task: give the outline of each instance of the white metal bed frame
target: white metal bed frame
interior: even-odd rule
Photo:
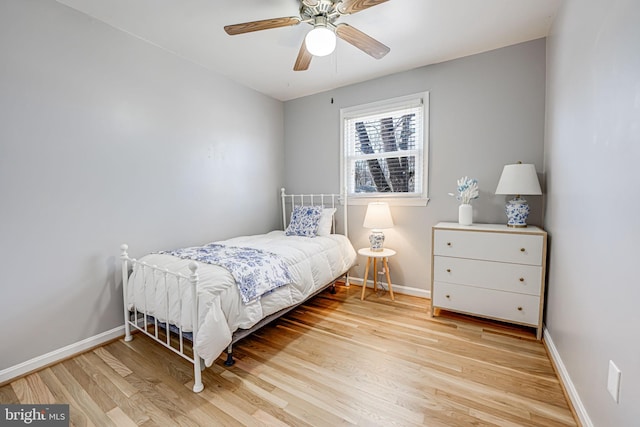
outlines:
[[[128,342],[132,340],[132,329],[139,331],[190,362],[194,365],[194,380],[193,391],[197,393],[203,390],[204,386],[202,382],[201,372],[204,368],[204,363],[197,353],[193,345],[189,346],[192,350],[190,355],[186,352],[185,341],[196,342],[198,331],[198,298],[197,293],[198,279],[198,264],[194,262],[189,263],[190,275],[186,275],[148,264],[129,257],[127,243],[120,246],[121,252],[123,288],[125,339]],[[164,282],[168,300],[168,287],[166,286],[168,279],[175,280],[178,286],[189,286],[191,290],[192,308],[192,320],[193,330],[190,337],[188,332],[184,332],[180,326],[168,325],[158,321],[156,317],[149,315],[137,309],[130,313],[128,307],[128,290],[129,267],[139,266],[143,275],[150,274],[158,276]],[[280,194],[282,207],[283,229],[288,225],[288,215],[295,206],[305,205],[320,206],[337,209],[338,204],[342,201],[343,234],[347,237],[347,201],[338,194],[286,194],[285,189],[281,187]],[[335,293],[335,279],[315,292],[299,303],[283,309],[264,318],[250,329],[237,329],[232,336],[232,340],[227,349],[227,358],[224,363],[228,366],[233,366],[232,345],[265,325],[287,313],[328,288]],[[171,340],[172,334],[178,338],[178,344],[173,344]],[[169,319],[169,304],[166,305],[165,319]],[[332,230],[336,231],[336,219],[333,215]],[[345,284],[348,285],[348,270],[345,274]],[[164,338],[158,333],[164,328]],[[182,312],[182,300],[179,306]],[[144,293],[146,299],[146,289]]]

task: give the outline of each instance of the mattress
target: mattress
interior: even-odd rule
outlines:
[[[302,302],[311,294],[347,272],[355,263],[356,253],[348,238],[343,235],[334,234],[314,237],[286,236],[283,231],[273,231],[267,234],[238,237],[213,243],[264,250],[282,257],[288,266],[293,280],[293,284],[280,287],[252,302],[243,303],[239,290],[230,272],[221,266],[198,263],[198,327],[194,347],[207,366],[211,365],[231,342],[233,332],[239,329],[249,329],[263,318],[280,310]],[[137,310],[179,327],[185,332],[193,332],[192,311],[192,290],[187,281],[178,281],[172,276],[143,267],[136,263],[128,281],[127,298],[129,310]],[[191,272],[188,267],[191,261],[164,254],[148,254],[138,261],[189,276]]]

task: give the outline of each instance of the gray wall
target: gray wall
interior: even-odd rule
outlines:
[[[118,256],[120,243],[128,242],[134,257],[153,250],[215,240],[242,233],[263,232],[279,226],[278,188],[283,184],[283,104],[248,89],[66,7],[49,0],[1,0],[0,5],[0,253],[3,268],[0,296],[0,322],[3,326],[0,370],[122,325]]]
[[[640,211],[640,200],[637,189],[640,150],[640,2],[633,0],[567,0],[564,4],[548,39],[547,127],[545,157],[547,184],[545,225],[550,234],[550,252],[546,325],[594,426],[638,426],[640,421],[640,287],[638,269],[640,226],[634,215]],[[610,359],[622,370],[620,403],[616,404],[607,392],[607,372]]]
[[[426,207],[391,206],[396,227],[385,231],[385,245],[399,251],[389,262],[393,284],[425,291],[429,288],[431,250],[430,246],[431,226],[440,221],[457,221],[457,201],[446,193],[455,192],[456,180],[465,175],[479,179],[480,198],[474,201],[474,222],[505,223],[504,204],[510,197],[493,195],[504,164],[520,161],[535,164],[538,172],[542,171],[543,157],[545,84],[545,39],[525,43],[426,67],[315,95],[285,102],[285,144],[286,186],[297,191],[339,192],[340,127],[339,112],[342,108],[423,91],[430,91],[430,119],[429,202]],[[365,206],[350,206],[349,234],[355,247],[367,247],[369,230],[362,228]],[[542,196],[530,196],[529,200],[532,207],[531,224],[542,225]],[[363,277],[363,262],[353,272],[355,276]]]

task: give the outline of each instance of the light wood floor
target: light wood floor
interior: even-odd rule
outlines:
[[[70,403],[71,425],[160,426],[273,425],[316,426],[360,425],[365,426],[472,426],[488,425],[509,426],[575,426],[576,422],[542,343],[535,340],[533,331],[447,314],[432,319],[429,314],[429,300],[396,294],[396,302],[391,302],[388,295],[368,293],[364,302],[359,299],[361,287],[338,287],[337,295],[323,294],[235,346],[236,365],[231,368],[224,367],[222,358],[203,372],[204,392],[197,394],[192,393],[192,369],[189,363],[138,333],[130,344],[119,340],[17,380],[0,388],[0,403]]]

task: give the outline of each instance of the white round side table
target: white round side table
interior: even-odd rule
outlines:
[[[373,251],[369,248],[362,248],[358,250],[358,254],[368,257],[365,269],[365,273],[363,281],[361,300],[365,299],[364,298],[366,288],[370,265],[373,264],[373,285],[374,293],[377,289],[378,272],[377,269],[377,260],[380,259],[382,260],[389,290],[389,293],[392,301],[394,300],[394,296],[390,276],[388,265],[387,261],[389,257],[396,255],[396,251],[386,248],[380,251]]]

